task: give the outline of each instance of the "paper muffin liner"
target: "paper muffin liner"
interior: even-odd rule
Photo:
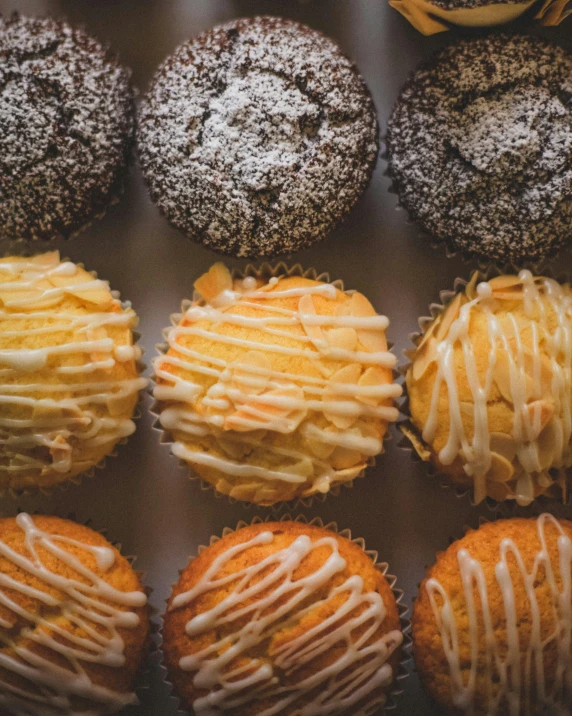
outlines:
[[[333,485],[327,493],[317,493],[304,497],[297,497],[290,500],[276,502],[272,505],[263,505],[246,500],[241,500],[216,490],[215,486],[200,478],[184,460],[179,460],[180,466],[186,469],[190,480],[199,482],[201,490],[215,493],[216,499],[225,498],[232,504],[239,504],[248,509],[264,509],[279,513],[285,509],[295,509],[308,508],[317,503],[323,503],[329,495],[338,496],[343,488],[352,488],[357,479],[364,477],[366,472],[376,466],[376,455],[366,460],[366,467],[355,477],[350,480]],[[316,269],[312,267],[305,269],[299,264],[289,267],[284,261],[274,265],[265,262],[259,267],[249,264],[243,269],[231,269],[232,279],[242,279],[246,277],[252,277],[262,280],[268,280],[274,277],[286,277],[297,276],[331,284],[341,291],[345,291],[342,279],[331,280],[327,272],[318,273]],[[154,400],[153,392],[156,385],[156,377],[153,370],[148,391],[153,400],[150,410],[155,419],[153,429],[160,434],[160,443],[171,446],[174,442],[170,433],[161,426],[160,419],[159,401]],[[181,304],[181,311],[170,315],[171,325],[163,330],[165,341],[156,345],[157,357],[165,355],[168,350],[167,335],[172,326],[176,326],[196,298],[184,299]],[[388,423],[382,442],[383,449],[380,455],[384,454],[386,443],[392,439],[390,428],[391,423]],[[394,381],[399,380],[400,374],[396,366],[392,372]],[[394,344],[388,340],[388,351],[392,350]],[[171,458],[175,457],[170,450]]]
[[[200,545],[197,549],[197,553],[189,558],[186,565],[179,572],[179,576],[190,562],[202,553],[205,549],[228,535],[248,526],[273,522],[281,522],[292,521],[311,526],[321,527],[349,540],[361,547],[388,582],[396,602],[400,620],[400,627],[403,634],[400,662],[396,673],[383,710],[374,712],[381,715],[392,712],[397,707],[397,699],[403,694],[404,690],[401,686],[402,682],[409,676],[409,667],[412,662],[411,622],[408,615],[409,609],[403,602],[404,592],[396,587],[397,577],[388,573],[389,567],[388,563],[378,561],[378,552],[367,549],[363,538],[353,538],[350,529],[340,529],[335,521],[324,524],[320,516],[309,519],[304,515],[300,514],[294,517],[287,513],[280,516],[267,515],[264,517],[256,516],[248,522],[241,519],[235,527],[225,527],[220,536],[216,535],[211,536],[207,545]],[[162,681],[167,692],[169,701],[178,716],[193,716],[192,712],[184,709],[171,681],[165,662],[163,650],[163,636],[164,614],[160,618],[159,641],[159,667],[162,677]],[[177,583],[177,582],[171,584],[171,594]],[[171,595],[164,601],[167,606]]]
[[[79,520],[74,513],[58,514],[53,511],[47,512],[40,510],[31,510],[23,509],[18,506],[14,515],[3,514],[2,517],[12,517],[22,513],[29,513],[32,517],[39,516],[58,517],[84,526],[96,532],[106,539],[128,562],[139,579],[142,589],[147,597],[147,604],[149,623],[149,631],[143,653],[139,670],[131,690],[137,697],[139,703],[126,706],[121,711],[121,716],[140,716],[140,705],[147,700],[150,689],[150,676],[160,658],[158,643],[161,621],[158,609],[152,604],[151,599],[154,589],[146,584],[146,571],[135,569],[136,555],[127,555],[123,553],[121,543],[109,538],[107,528],[100,528],[93,525],[91,519]]]
[[[543,275],[563,283],[571,281],[566,272],[556,274],[548,268],[533,264],[517,267],[511,264],[499,265],[490,263],[485,270],[477,269],[472,272],[469,279],[456,277],[453,290],[442,290],[439,295],[441,303],[430,303],[429,308],[430,315],[418,318],[420,330],[409,335],[410,340],[414,347],[402,351],[407,361],[399,366],[399,370],[403,392],[399,409],[403,417],[398,422],[396,428],[402,434],[397,446],[402,450],[409,453],[413,462],[424,462],[428,477],[438,483],[441,488],[453,490],[459,499],[468,498],[473,507],[480,506],[475,503],[472,484],[461,485],[453,481],[450,476],[433,465],[429,460],[425,461],[418,454],[409,439],[403,431],[403,428],[418,432],[410,418],[410,409],[406,381],[406,375],[412,365],[415,349],[434,320],[441,314],[456,294],[463,292],[474,274],[478,274],[478,282],[487,281],[497,276],[509,273],[517,273],[521,270],[528,269],[535,275]],[[488,496],[481,502],[490,512],[498,513],[503,505],[511,503],[517,504],[515,499],[500,502]],[[546,502],[563,504],[559,501],[545,496],[538,496],[531,505],[541,498]],[[572,490],[571,486],[566,502],[570,502]]]
[[[8,486],[0,486],[0,499],[6,496],[17,500],[22,497],[40,494],[47,496],[51,495],[54,490],[64,490],[69,489],[71,485],[79,485],[84,478],[92,478],[96,475],[97,471],[106,469],[108,460],[118,456],[120,447],[126,444],[131,436],[127,436],[119,439],[112,450],[97,463],[79,474],[52,485],[43,486],[39,485],[22,488],[15,488]],[[37,242],[29,243],[0,241],[0,259],[9,256],[30,257],[51,251],[49,247],[49,242]],[[137,424],[142,415],[141,409],[149,383],[147,378],[147,386],[138,390],[138,399],[133,414],[130,419]],[[148,365],[142,360],[145,350],[143,346],[139,346],[141,350],[141,357],[136,360],[136,367],[139,377],[143,378]],[[138,345],[142,337],[140,332],[132,329],[133,345]],[[120,291],[110,289],[112,297],[120,299]],[[121,304],[122,308],[132,307],[131,301],[123,300]],[[73,262],[79,267],[86,270],[84,264],[79,262]],[[96,271],[88,271],[96,280],[98,276]],[[71,259],[61,256],[60,262],[71,261]],[[137,319],[136,327],[139,322],[139,317],[136,313]]]
[[[464,250],[457,245],[452,237],[442,238],[437,237],[425,229],[420,219],[416,218],[402,202],[390,165],[390,156],[386,134],[380,140],[382,150],[381,157],[384,163],[383,174],[389,181],[388,193],[394,196],[396,201],[395,210],[405,214],[405,224],[415,226],[417,239],[425,245],[429,245],[431,249],[442,254],[447,259],[458,259],[464,264],[471,268],[477,267],[483,273],[487,271],[491,265],[508,265],[513,266],[513,271],[534,266],[536,270],[549,271],[548,263],[556,257],[567,258],[572,257],[572,242],[553,247],[540,259],[534,262],[525,262],[517,268],[515,263],[504,263],[477,253]],[[572,14],[572,5],[570,10]]]

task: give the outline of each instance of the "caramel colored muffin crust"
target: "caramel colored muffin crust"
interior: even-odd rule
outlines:
[[[471,531],[440,554],[421,585],[413,610],[412,631],[416,666],[427,692],[447,714],[489,716],[566,713],[572,700],[569,681],[571,665],[570,643],[566,641],[572,627],[570,613],[572,598],[569,581],[572,561],[572,522],[543,515],[538,519],[515,518],[482,524],[478,530]]]
[[[402,637],[397,605],[388,582],[360,546],[322,527],[287,521],[252,525],[227,535],[203,551],[182,573],[170,599],[164,622],[164,655],[170,678],[186,710],[199,712],[209,705],[216,713],[230,710],[237,716],[252,716],[280,706],[280,714],[294,714],[311,702],[321,713],[350,716],[371,712],[372,705],[383,705],[398,667]],[[354,643],[357,653],[350,650],[346,639]],[[346,691],[340,685],[345,678]]]

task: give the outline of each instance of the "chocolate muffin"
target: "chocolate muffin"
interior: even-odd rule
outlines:
[[[537,261],[553,254],[572,237],[572,56],[546,41],[532,37],[497,35],[464,41],[447,48],[413,74],[400,95],[390,119],[387,138],[390,172],[402,206],[435,238],[468,256],[514,262]]]
[[[100,534],[81,524],[51,516],[32,516],[22,513],[15,518],[0,518],[0,711],[3,716],[52,716],[68,714],[100,716],[122,712],[126,705],[138,703],[134,688],[137,675],[149,646],[149,611],[146,594],[130,562]]]
[[[403,637],[396,599],[386,578],[360,545],[326,528],[290,521],[254,524],[230,533],[209,546],[183,570],[170,598],[164,622],[163,647],[168,674],[184,707],[194,714],[230,713],[234,716],[320,714],[335,716],[361,716],[376,713],[385,705],[399,665]]]
[[[356,67],[332,40],[304,25],[276,17],[238,19],[213,29],[180,47],[157,71],[139,114],[138,145],[141,164],[154,201],[174,226],[210,249],[237,256],[265,256],[293,252],[322,239],[349,212],[368,184],[378,155],[378,125],[372,98]]]
[[[26,18],[15,14],[8,19],[0,19],[0,237],[10,239],[51,239],[60,235],[69,236],[100,215],[119,193],[131,150],[134,130],[133,96],[128,73],[107,49],[83,31],[49,18]]]
[[[438,556],[421,587],[413,609],[412,624],[415,663],[423,684],[443,713],[455,715],[488,716],[543,716],[569,714],[572,701],[570,645],[572,602],[571,580],[572,554],[572,522],[543,514],[537,519],[516,518],[487,523],[467,534]]]

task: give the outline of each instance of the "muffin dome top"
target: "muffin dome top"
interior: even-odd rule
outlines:
[[[156,73],[139,115],[138,144],[141,163],[153,198],[175,226],[213,250],[240,256],[264,256],[295,251],[323,237],[353,205],[369,181],[378,150],[378,125],[371,97],[357,70],[331,39],[303,25],[273,16],[238,20],[216,27],[180,47]]]
[[[527,270],[517,275],[503,275],[477,285],[477,272],[464,292],[458,293],[426,331],[412,355],[412,364],[406,375],[413,431],[410,435],[423,457],[428,458],[454,480],[474,486],[475,501],[479,502],[487,495],[499,500],[514,498],[526,505],[540,493],[566,496],[568,472],[572,464],[572,294],[570,286],[545,277],[535,277]]]
[[[66,236],[76,231],[104,210],[119,189],[131,147],[134,126],[132,93],[128,75],[109,51],[84,32],[52,19],[27,18],[16,15],[0,21],[0,235],[12,239],[50,239],[61,234]]]
[[[537,519],[508,519],[482,525],[478,530],[469,532],[440,555],[422,585],[413,609],[412,630],[416,667],[428,692],[446,713],[478,716],[542,714],[565,714],[570,706],[572,675],[570,640],[572,629],[572,523],[544,514]]]
[[[428,232],[465,253],[485,258],[519,262],[537,260],[549,255],[571,238],[572,210],[572,57],[560,48],[540,39],[520,36],[494,35],[490,37],[460,42],[448,47],[412,76],[399,97],[389,123],[388,140],[391,173],[402,203]]]
[[[141,350],[133,344],[133,329],[137,322],[135,312],[112,295],[108,284],[69,261],[61,262],[57,251],[30,257],[8,257],[0,260],[0,486],[17,488],[49,486],[78,474],[98,463],[120,439],[130,435],[135,428],[132,418],[139,392],[146,384],[146,379],[140,378],[137,363]]]
[[[162,426],[175,441],[172,453],[190,463],[195,471],[222,493],[266,505],[329,490],[332,485],[350,480],[362,472],[369,458],[382,451],[382,438],[389,422],[398,419],[393,400],[402,390],[391,382],[395,356],[389,352],[384,331],[389,321],[377,313],[362,293],[346,293],[329,283],[298,276],[275,278],[234,280],[223,264],[217,264],[194,284],[200,294],[181,316],[174,316],[175,326],[167,332],[168,352],[155,360],[157,384],[154,392]]]
[[[129,562],[101,535],[82,525],[55,517],[33,516],[22,513],[15,518],[0,519],[0,635],[2,642],[0,653],[0,700],[3,714],[39,716],[49,713],[88,713],[98,715],[117,713],[128,704],[137,703],[133,688],[134,680],[143,658],[149,629],[147,599]]]
[[[396,601],[388,582],[360,546],[324,528],[289,521],[252,525],[227,535],[209,547],[183,571],[171,597],[164,623],[164,652],[171,679],[186,708],[200,715],[214,709],[242,716],[267,713],[295,714],[304,713],[363,716],[374,712],[385,703],[398,666],[402,635]]]

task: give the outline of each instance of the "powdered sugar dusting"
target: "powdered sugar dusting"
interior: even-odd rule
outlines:
[[[218,27],[181,47],[158,71],[141,110],[139,128],[139,153],[152,196],[173,224],[212,249],[241,256],[266,255],[291,252],[323,237],[349,210],[368,184],[378,151],[377,121],[371,97],[356,69],[331,40],[305,26],[277,18],[256,18],[237,21]]]
[[[436,237],[446,241],[465,252],[489,258],[519,262],[544,258],[572,238],[572,57],[556,46],[535,38],[502,35],[459,43],[448,48],[414,74],[404,89],[394,109],[389,126],[390,170],[403,205]]]
[[[105,209],[108,203],[119,191],[130,151],[133,132],[133,101],[128,75],[106,49],[83,32],[51,19],[14,17],[0,20],[0,232],[4,238],[51,239],[59,234],[68,235],[76,231]]]

